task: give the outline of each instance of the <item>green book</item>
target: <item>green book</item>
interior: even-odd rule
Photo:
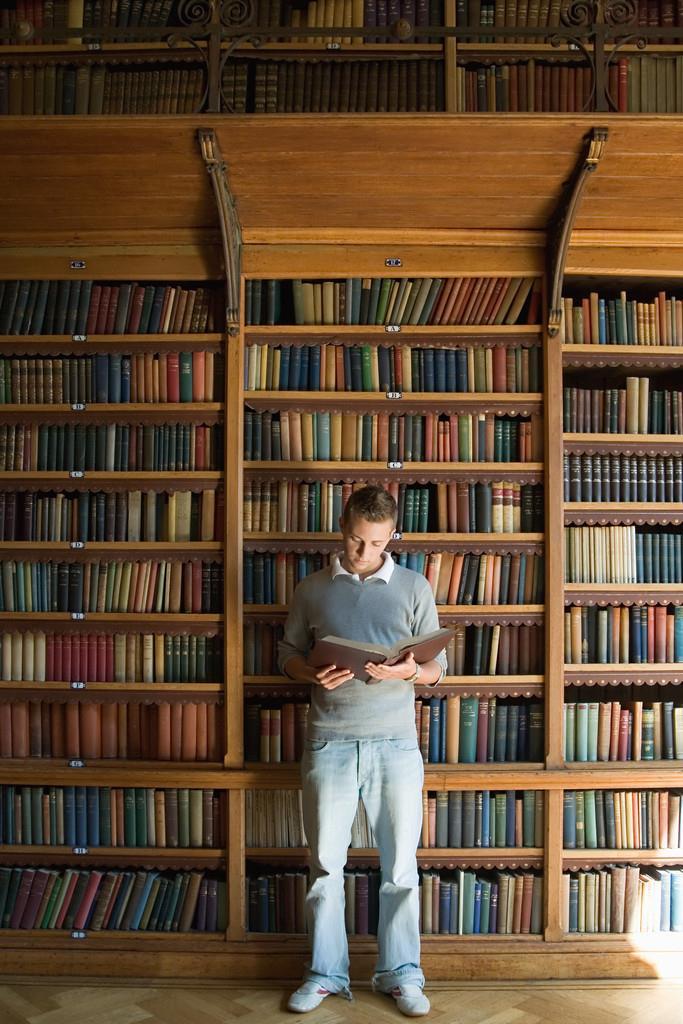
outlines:
[[[99,821],[100,845],[104,847],[110,847],[112,835],[111,830],[111,791],[110,787],[100,787],[99,794]]]
[[[305,323],[304,314],[304,302],[303,283],[301,279],[292,279],[292,291],[294,311],[294,321],[296,325],[302,325]]]
[[[586,762],[588,759],[588,704],[585,702],[577,702],[576,707],[576,712],[575,759],[579,762]]]
[[[459,763],[475,763],[476,759],[477,724],[479,704],[479,698],[475,696],[461,697],[459,740]]]
[[[380,278],[373,278],[371,282],[368,305],[367,317],[364,322],[371,324],[377,323],[377,315],[382,279]]]
[[[123,792],[124,806],[124,826],[125,846],[134,847],[138,845],[136,838],[136,797],[134,788],[126,787]]]
[[[4,920],[9,890],[13,869],[8,867],[0,867],[0,924],[5,928]]]
[[[474,872],[458,869],[459,887],[459,934],[473,934],[474,926],[474,893],[476,876]]]
[[[595,790],[588,790],[583,793],[584,815],[584,826],[585,848],[590,849],[597,849],[598,845],[597,840],[597,824],[596,811]]]
[[[584,849],[586,845],[585,840],[585,795],[583,790],[577,790],[575,793],[575,823],[576,845],[576,849]]]
[[[495,846],[502,848],[506,846],[506,821],[507,799],[506,793],[495,793]]]
[[[384,323],[386,315],[388,303],[393,284],[393,279],[389,278],[381,279],[381,283],[376,313],[374,323],[380,325]]]
[[[192,353],[186,352],[180,352],[179,357],[179,396],[181,402],[191,402],[193,389],[192,370]]]
[[[178,788],[178,847],[187,849],[190,845],[190,820],[189,797],[189,788]]]
[[[372,370],[371,351],[370,346],[361,346],[361,362],[362,384],[363,391],[368,392],[373,390],[372,383]]]
[[[175,876],[172,884],[169,899],[162,919],[160,919],[159,926],[160,930],[167,932],[172,931],[172,923],[175,916],[179,900],[183,882],[183,872],[178,872]]]
[[[565,703],[564,708],[564,758],[567,763],[575,760],[575,733],[576,703]]]
[[[587,760],[593,762],[598,760],[597,752],[598,750],[598,735],[599,713],[600,706],[598,702],[588,702],[587,725]]]
[[[64,882],[63,876],[60,876],[58,871],[54,871],[50,872],[55,878],[49,897],[40,921],[36,921],[35,926],[38,929],[48,928],[56,903]]]
[[[144,788],[137,788],[134,790],[135,810],[135,822],[136,846],[141,847],[146,847],[148,843],[147,812],[147,803],[146,792]]]

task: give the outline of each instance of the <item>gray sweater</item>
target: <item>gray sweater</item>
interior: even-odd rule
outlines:
[[[316,638],[330,634],[356,640],[389,645],[406,638],[430,632],[440,628],[432,591],[426,579],[417,573],[396,565],[388,582],[378,577],[362,581],[345,574],[332,578],[330,566],[307,577],[296,588],[286,624],[284,638],[279,645],[279,664],[282,671],[287,660],[297,654],[306,657]],[[415,739],[414,685],[403,680],[387,680],[368,685],[356,678],[331,691],[317,685],[311,686],[311,705],[308,722],[308,738],[317,740],[398,739]],[[446,670],[446,659],[443,651],[437,660]]]

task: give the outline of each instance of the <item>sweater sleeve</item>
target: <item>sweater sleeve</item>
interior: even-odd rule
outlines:
[[[306,657],[312,645],[312,635],[306,611],[306,599],[301,587],[297,587],[294,592],[285,626],[284,637],[278,644],[278,663],[280,671],[285,674],[285,663],[292,657],[298,655]]]
[[[413,632],[415,636],[433,632],[440,627],[436,605],[430,585],[424,577],[420,577],[420,586],[416,589]],[[441,674],[439,678],[433,685],[439,684],[447,672],[447,662],[445,649],[435,659],[441,667]]]

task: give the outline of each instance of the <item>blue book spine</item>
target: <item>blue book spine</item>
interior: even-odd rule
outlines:
[[[446,743],[447,721],[447,702],[444,698],[441,705],[440,720],[440,762],[445,764],[446,758]]]
[[[87,796],[86,787],[75,787],[75,826],[76,838],[74,846],[87,847],[88,843]]]
[[[423,388],[425,392],[433,393],[438,388],[435,388],[435,369],[434,350],[426,348],[423,352],[423,365],[424,369]]]
[[[490,812],[491,796],[490,791],[484,790],[482,796],[482,817],[481,840],[481,846],[487,848],[490,846],[490,839],[491,817]]]
[[[87,808],[87,841],[86,845],[96,847],[100,845],[100,812],[99,791],[98,787],[91,786],[87,790],[86,800]]]
[[[109,403],[121,403],[121,354],[112,354],[109,359]]]
[[[102,353],[95,353],[95,394],[97,403],[107,403],[109,400],[109,355]]]
[[[457,367],[456,388],[456,392],[466,392],[468,389],[467,354],[466,349],[458,349],[456,352],[456,363]]]
[[[439,763],[441,760],[441,726],[440,722],[441,704],[441,697],[432,697],[430,700],[430,719],[429,750],[428,759],[429,763]]]
[[[289,374],[287,390],[299,390],[299,385],[301,368],[302,352],[302,347],[297,345],[292,346],[289,361]]]
[[[122,355],[121,360],[121,388],[120,401],[126,403],[130,402],[131,386],[131,360],[130,356]]]
[[[158,871],[148,871],[144,884],[130,924],[130,930],[137,930],[139,926],[154,879],[158,876]]]
[[[434,366],[434,382],[436,392],[442,393],[447,390],[446,353],[445,349],[439,348],[434,350],[433,356]]]
[[[445,350],[446,380],[446,386],[444,390],[450,393],[455,392],[457,388],[456,350],[452,349]]]
[[[280,351],[280,362],[278,388],[280,390],[289,390],[290,356],[292,349],[292,345],[282,345]]]
[[[575,795],[574,791],[569,790],[565,790],[563,801],[563,845],[565,849],[576,849],[576,810]]]
[[[607,325],[606,304],[605,299],[600,298],[598,304],[598,321],[599,343],[602,344],[607,344]]]
[[[507,791],[506,796],[506,847],[515,847],[515,791]]]
[[[439,898],[439,934],[448,934],[451,914],[451,884],[443,880],[440,885]]]
[[[474,904],[473,925],[472,930],[473,934],[480,934],[481,912],[481,881],[477,880],[474,885]]]
[[[311,351],[310,346],[305,345],[300,348],[300,359],[298,379],[297,390],[308,390],[310,355]]]
[[[670,930],[674,932],[683,932],[683,869],[671,870],[671,888],[670,911]]]

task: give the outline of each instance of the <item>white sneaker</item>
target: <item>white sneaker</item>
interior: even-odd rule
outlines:
[[[290,1011],[298,1013],[307,1013],[318,1007],[327,996],[332,993],[320,987],[318,983],[314,981],[306,981],[291,995],[286,1006]]]
[[[407,1016],[415,1017],[427,1015],[430,1010],[430,1003],[420,987],[414,984],[404,984],[393,988],[389,993],[394,999],[400,1012]]]

